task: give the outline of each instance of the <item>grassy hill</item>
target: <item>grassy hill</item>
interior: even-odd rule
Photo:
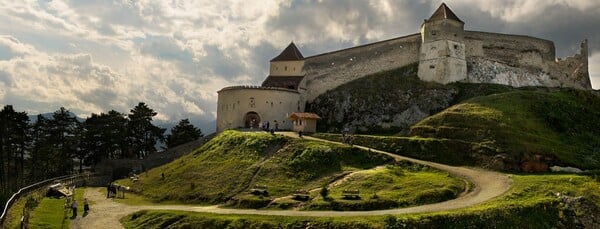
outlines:
[[[298,189],[310,191],[310,200],[314,199],[313,204],[304,204],[306,208],[329,209],[373,209],[435,202],[453,198],[464,190],[465,185],[462,180],[451,177],[446,173],[426,167],[417,166],[407,162],[397,164],[391,157],[352,147],[336,144],[292,138],[260,132],[225,131],[201,147],[168,164],[151,170],[141,175],[138,181],[121,180],[117,183],[131,186],[132,191],[157,202],[166,201],[189,203],[228,203],[231,207],[258,208],[269,206],[273,208],[291,208],[301,203],[289,197]],[[343,187],[361,190],[361,200],[344,201],[341,195]],[[407,195],[389,194],[391,189],[401,189],[405,191],[414,189],[425,190],[431,198],[426,198],[417,192]],[[323,203],[319,195],[320,187],[329,186],[331,190],[331,198]],[[267,195],[255,195],[250,193],[251,189],[263,185],[267,187]],[[397,186],[373,185],[380,179],[398,181]],[[416,185],[421,179],[430,181]],[[360,173],[358,171],[372,171]]]
[[[595,92],[565,89],[553,89],[531,88],[519,90],[490,89],[483,85],[455,84],[454,86],[463,88],[463,101],[436,114],[422,120],[411,127],[407,137],[389,136],[356,135],[354,143],[417,158],[455,165],[471,165],[509,171],[520,171],[524,162],[542,163],[546,165],[572,166],[584,169],[600,169],[600,97]],[[317,134],[318,137],[340,140],[339,134]],[[472,97],[480,93],[486,94],[494,91],[500,92],[494,94]]]
[[[471,143],[471,151],[453,153],[472,154],[473,159],[501,156],[505,162],[517,162],[532,161],[565,166],[573,166],[585,169],[600,169],[600,97],[587,91],[567,90],[559,91],[515,91],[472,98],[425,119],[411,127],[410,135],[414,136],[452,140]]]

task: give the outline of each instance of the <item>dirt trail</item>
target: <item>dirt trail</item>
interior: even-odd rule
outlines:
[[[71,222],[71,228],[123,228],[118,220],[122,217],[140,210],[176,210],[225,214],[247,214],[266,215],[289,216],[309,216],[313,217],[336,216],[368,216],[392,214],[396,214],[419,213],[452,210],[471,206],[485,202],[506,192],[510,187],[511,181],[506,174],[475,168],[457,167],[400,156],[377,150],[355,145],[357,147],[388,155],[398,160],[406,160],[421,164],[427,165],[438,169],[446,171],[453,175],[460,177],[472,183],[474,187],[470,192],[455,199],[443,202],[406,208],[368,211],[309,211],[275,210],[233,209],[226,209],[215,206],[164,205],[132,206],[122,204],[115,202],[111,199],[107,199],[102,189],[86,189],[84,196],[94,203],[91,206],[91,212],[85,217],[79,217]],[[292,132],[282,132],[280,134],[297,138],[297,134]],[[306,139],[332,142],[324,140],[305,136]]]

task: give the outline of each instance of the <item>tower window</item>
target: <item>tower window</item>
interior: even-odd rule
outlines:
[[[458,49],[458,45],[455,44],[454,47],[454,49]]]
[[[284,69],[286,72],[288,69],[288,67],[286,65]]]
[[[430,65],[429,67],[430,69],[434,69],[436,67],[434,65]]]

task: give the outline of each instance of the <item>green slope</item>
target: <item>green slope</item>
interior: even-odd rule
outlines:
[[[161,202],[226,204],[231,207],[244,208],[283,208],[354,210],[367,210],[391,208],[401,206],[409,206],[442,201],[454,198],[466,188],[463,180],[451,176],[446,172],[404,161],[396,162],[389,156],[345,145],[285,137],[262,132],[250,132],[224,131],[203,146],[173,162],[141,174],[139,180],[135,183],[129,180],[118,180],[119,184],[130,186],[132,191],[154,202]],[[343,197],[342,193],[344,189],[360,190],[360,198],[348,200]],[[309,191],[309,198],[301,201],[291,198],[297,189]],[[319,189],[325,186],[331,190],[328,198],[324,200],[319,194]],[[265,185],[268,193],[259,195],[252,193],[252,189]]]
[[[459,87],[461,92],[457,99],[457,104],[424,119],[412,126],[406,137],[394,136],[354,135],[354,143],[406,156],[453,165],[469,165],[507,171],[521,171],[523,162],[539,162],[547,165],[572,166],[584,169],[600,169],[600,97],[597,92],[565,89],[532,88],[507,90],[489,85],[469,84],[454,84],[450,86]],[[318,133],[314,136],[341,142],[341,136],[337,134]],[[486,95],[495,90],[499,93]],[[474,96],[478,94],[484,94],[484,96]]]
[[[371,168],[394,161],[391,157],[341,145],[287,138],[280,135],[273,135],[266,133],[248,133],[233,131],[225,131],[206,144],[191,153],[185,155],[171,163],[149,171],[141,176],[140,180],[135,183],[125,180],[118,181],[126,185],[130,185],[133,191],[156,201],[163,201],[172,200],[193,203],[218,203],[243,197],[256,185],[266,185],[270,196],[279,196],[290,195],[297,189],[303,189],[308,190],[318,188],[339,176],[353,171]]]
[[[471,143],[471,150],[467,151],[441,152],[440,153],[468,154],[473,159],[489,159],[489,157],[501,156],[505,162],[520,163],[526,161],[536,161],[550,164],[573,166],[585,169],[600,168],[600,97],[590,91],[568,90],[558,91],[515,91],[473,98],[465,101],[427,118],[412,126],[410,135],[415,136],[442,139],[448,139],[463,142]]]

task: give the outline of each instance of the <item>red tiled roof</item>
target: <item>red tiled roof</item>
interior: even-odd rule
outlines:
[[[271,60],[271,62],[276,61],[290,61],[301,60],[304,58],[300,51],[298,49],[292,41],[279,55]]]
[[[459,19],[450,9],[445,3],[442,3],[439,7],[432,15],[429,19],[428,21],[446,19],[450,19],[458,21],[464,23],[464,22]]]
[[[318,115],[314,113],[302,112],[294,112],[296,113],[292,113],[289,117],[289,119],[296,119],[300,118],[311,119],[322,119]]]

